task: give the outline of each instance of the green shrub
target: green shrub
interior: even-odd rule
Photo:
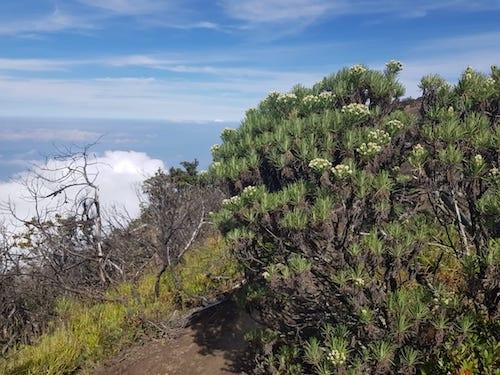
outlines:
[[[498,202],[500,187],[498,167],[499,71],[493,67],[490,77],[467,69],[455,87],[436,75],[422,78],[421,116],[417,118],[401,110],[398,99],[405,91],[397,79],[401,64],[392,60],[382,73],[360,65],[344,69],[324,79],[309,89],[300,87],[287,94],[272,93],[255,109],[248,111],[240,128],[227,137],[214,158],[213,175],[227,187],[233,196],[214,218],[221,230],[231,241],[233,252],[245,272],[247,305],[274,334],[254,337],[256,369],[267,373],[369,374],[425,372],[429,374],[474,373],[494,374],[499,358],[499,281],[500,276]],[[244,198],[245,190],[249,185],[260,193]]]

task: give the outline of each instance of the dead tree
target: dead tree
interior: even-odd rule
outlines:
[[[21,217],[14,204],[10,201],[4,208],[27,229],[24,233],[24,240],[32,245],[24,251],[30,251],[33,257],[32,264],[36,263],[52,269],[52,274],[57,283],[70,289],[73,288],[64,280],[64,275],[79,269],[84,272],[94,274],[101,287],[105,287],[111,278],[107,270],[111,268],[111,260],[105,256],[103,249],[103,238],[102,213],[99,187],[96,182],[101,168],[96,156],[89,151],[93,145],[88,145],[78,150],[70,149],[59,150],[58,154],[50,158],[44,165],[35,165],[22,181],[22,187],[27,193],[26,200],[32,203],[33,210],[28,217]],[[91,290],[96,285],[88,285]],[[77,284],[82,280],[75,280]]]
[[[160,286],[161,278],[165,272],[179,263],[184,255],[198,238],[208,223],[208,213],[216,208],[221,201],[222,193],[215,187],[204,184],[201,177],[196,172],[197,161],[191,163],[183,162],[184,170],[173,168],[167,173],[159,170],[156,175],[145,181],[144,190],[147,199],[143,207],[143,216],[146,222],[153,232],[153,246],[156,256],[160,262],[160,268],[156,276],[155,291],[156,298],[160,296]]]

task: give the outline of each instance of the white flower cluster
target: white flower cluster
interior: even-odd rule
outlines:
[[[424,157],[426,155],[426,151],[424,147],[420,144],[418,144],[414,146],[412,152],[411,151],[412,155],[413,155],[418,158]]]
[[[304,104],[309,105],[313,105],[319,102],[320,100],[318,96],[312,95],[306,95],[302,100]]]
[[[240,196],[234,196],[228,199],[224,199],[222,202],[223,206],[239,205],[237,204],[239,204],[241,200]]]
[[[352,169],[349,165],[345,164],[340,164],[338,165],[337,165],[331,169],[333,174],[338,178],[341,179],[345,179],[349,177],[353,174],[353,170]]]
[[[340,351],[336,349],[332,349],[328,354],[327,357],[330,362],[334,365],[341,365],[345,363],[347,359],[347,355],[344,351]]]
[[[492,167],[494,168],[491,168],[489,173],[492,177],[496,177],[500,176],[500,170],[496,167]]]
[[[396,60],[390,60],[385,64],[388,71],[393,72],[398,72],[402,70],[403,66],[403,65],[400,61]]]
[[[210,150],[212,154],[216,152],[220,149],[221,145],[219,144],[213,144],[215,145],[211,146]]]
[[[292,94],[289,93],[285,94],[279,94],[277,98],[277,101],[282,103],[287,104],[295,103],[296,99],[297,101],[297,97],[295,94],[291,93]]]
[[[495,79],[491,77],[488,77],[486,80],[486,85],[489,86],[493,86],[495,83]]]
[[[242,195],[248,198],[254,198],[257,192],[257,187],[253,186],[248,186],[246,187],[245,187],[241,195]]]
[[[352,279],[353,283],[356,285],[361,287],[365,285],[365,280],[362,278],[360,277],[356,277]]]
[[[222,132],[223,137],[224,136],[228,136],[237,132],[237,130],[233,128],[224,128]]]
[[[367,143],[362,143],[357,150],[357,152],[363,156],[365,156],[369,157],[374,156],[381,152],[382,148],[382,146],[377,143],[373,142],[369,142]]]
[[[480,166],[484,164],[484,160],[482,156],[483,155],[478,154],[474,156],[474,164],[478,166]]]
[[[395,119],[387,122],[386,126],[387,128],[390,132],[394,132],[400,130],[404,128],[404,124],[400,121],[396,119]]]
[[[323,91],[319,95],[315,95],[311,94],[306,96],[302,99],[302,103],[307,107],[310,108],[314,108],[319,105],[322,105],[327,104],[332,101],[332,99],[336,96],[331,92],[327,91]]]
[[[326,100],[332,99],[336,96],[330,91],[324,91],[320,93],[319,96],[321,99]]]
[[[471,80],[473,76],[474,71],[473,71],[472,67],[468,66],[465,71],[464,74],[464,78],[467,80]]]
[[[367,106],[363,104],[356,103],[352,103],[350,104],[342,107],[342,112],[345,113],[359,117],[367,115],[370,113],[369,110],[368,106]]]
[[[380,145],[384,145],[389,143],[391,139],[389,134],[383,130],[379,129],[375,129],[368,132],[368,138],[369,142],[371,142],[376,143]]]
[[[355,74],[360,74],[364,73],[367,69],[362,65],[360,64],[356,64],[358,65],[354,65],[349,68],[350,73]]]
[[[332,167],[331,162],[325,159],[320,158],[316,158],[312,160],[311,160],[309,164],[309,167],[314,170],[318,172],[322,172]]]

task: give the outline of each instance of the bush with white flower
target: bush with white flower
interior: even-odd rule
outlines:
[[[382,151],[382,147],[380,144],[373,142],[368,142],[366,143],[361,143],[359,147],[358,146],[357,151],[361,156],[369,158],[373,157],[380,153]]]
[[[426,159],[427,155],[427,151],[422,145],[418,143],[413,148],[409,156],[409,161],[412,166],[418,169],[421,169]]]
[[[477,154],[473,157],[471,165],[472,173],[476,175],[477,175],[485,171],[486,167],[484,159],[482,155],[481,154]]]
[[[223,199],[222,204],[225,207],[236,207],[241,203],[241,199],[240,196],[232,196],[232,197],[227,199]]]
[[[363,66],[346,68],[321,80],[311,88],[295,86],[292,97],[275,94],[273,106],[267,99],[246,117],[234,138],[223,144],[223,174],[216,176],[229,194],[241,197],[233,208],[225,205],[217,223],[224,235],[238,239],[232,244],[233,254],[244,271],[246,284],[241,289],[242,301],[273,334],[271,339],[250,346],[257,369],[263,373],[332,374],[443,374],[468,373],[491,374],[496,365],[499,326],[498,311],[498,278],[500,274],[498,221],[500,202],[498,123],[500,112],[499,71],[494,69],[489,76],[468,70],[455,86],[436,76],[427,76],[421,81],[422,96],[420,100],[398,101],[404,91],[397,78],[401,63],[390,60],[384,71],[369,70]],[[325,110],[308,110],[324,100],[331,100]],[[252,232],[252,237],[233,236],[235,230]],[[279,111],[286,103],[294,105],[286,114]],[[252,196],[251,204],[242,197]]]
[[[351,66],[349,69],[350,72],[355,75],[359,75],[367,71],[367,68],[364,66],[360,64],[358,64]]]
[[[350,104],[342,107],[341,112],[356,118],[362,118],[367,116],[371,113],[367,105],[358,103],[352,103]]]
[[[322,173],[327,170],[331,168],[332,165],[331,162],[325,159],[321,158],[316,158],[312,160],[311,160],[309,164],[309,167],[315,171],[319,173]]]
[[[343,180],[348,178],[352,176],[354,172],[350,165],[346,164],[339,164],[332,168],[332,172],[337,179]]]
[[[375,130],[370,130],[368,133],[368,141],[371,142],[376,143],[380,145],[386,145],[390,143],[391,139],[390,135],[386,132],[384,130],[378,129],[373,129]]]
[[[328,354],[327,357],[330,362],[335,366],[343,365],[346,362],[347,358],[347,353],[344,351],[340,351],[336,349],[332,349]]]
[[[221,138],[224,142],[228,142],[229,141],[237,135],[237,130],[233,128],[224,128],[221,134]]]
[[[404,128],[404,124],[400,120],[394,119],[389,121],[388,121],[385,126],[390,134],[393,134],[403,129]]]
[[[320,108],[321,101],[319,97],[315,95],[309,94],[311,95],[306,95],[302,100],[302,104],[306,111],[313,112],[319,110]]]
[[[221,146],[220,144],[215,144],[211,146],[210,151],[213,156],[215,156],[216,153],[220,150]]]
[[[390,74],[396,74],[400,72],[403,68],[403,64],[400,61],[396,60],[390,60],[390,61],[386,63],[386,71]]]

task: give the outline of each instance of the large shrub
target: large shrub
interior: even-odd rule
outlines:
[[[215,217],[246,273],[245,299],[249,309],[269,329],[252,337],[261,345],[257,355],[257,368],[269,373],[355,374],[414,373],[421,371],[431,374],[475,372],[493,374],[498,363],[500,252],[499,226],[500,188],[499,159],[500,139],[499,117],[500,73],[495,67],[489,77],[467,68],[456,85],[452,86],[437,76],[424,77],[421,83],[422,95],[420,116],[408,114],[398,100],[405,92],[397,77],[402,64],[391,60],[382,73],[359,65],[344,69],[309,88],[298,86],[286,94],[272,93],[255,109],[249,110],[239,129],[226,129],[222,134],[223,143],[212,148],[214,162],[209,171],[226,185],[233,195]]]

